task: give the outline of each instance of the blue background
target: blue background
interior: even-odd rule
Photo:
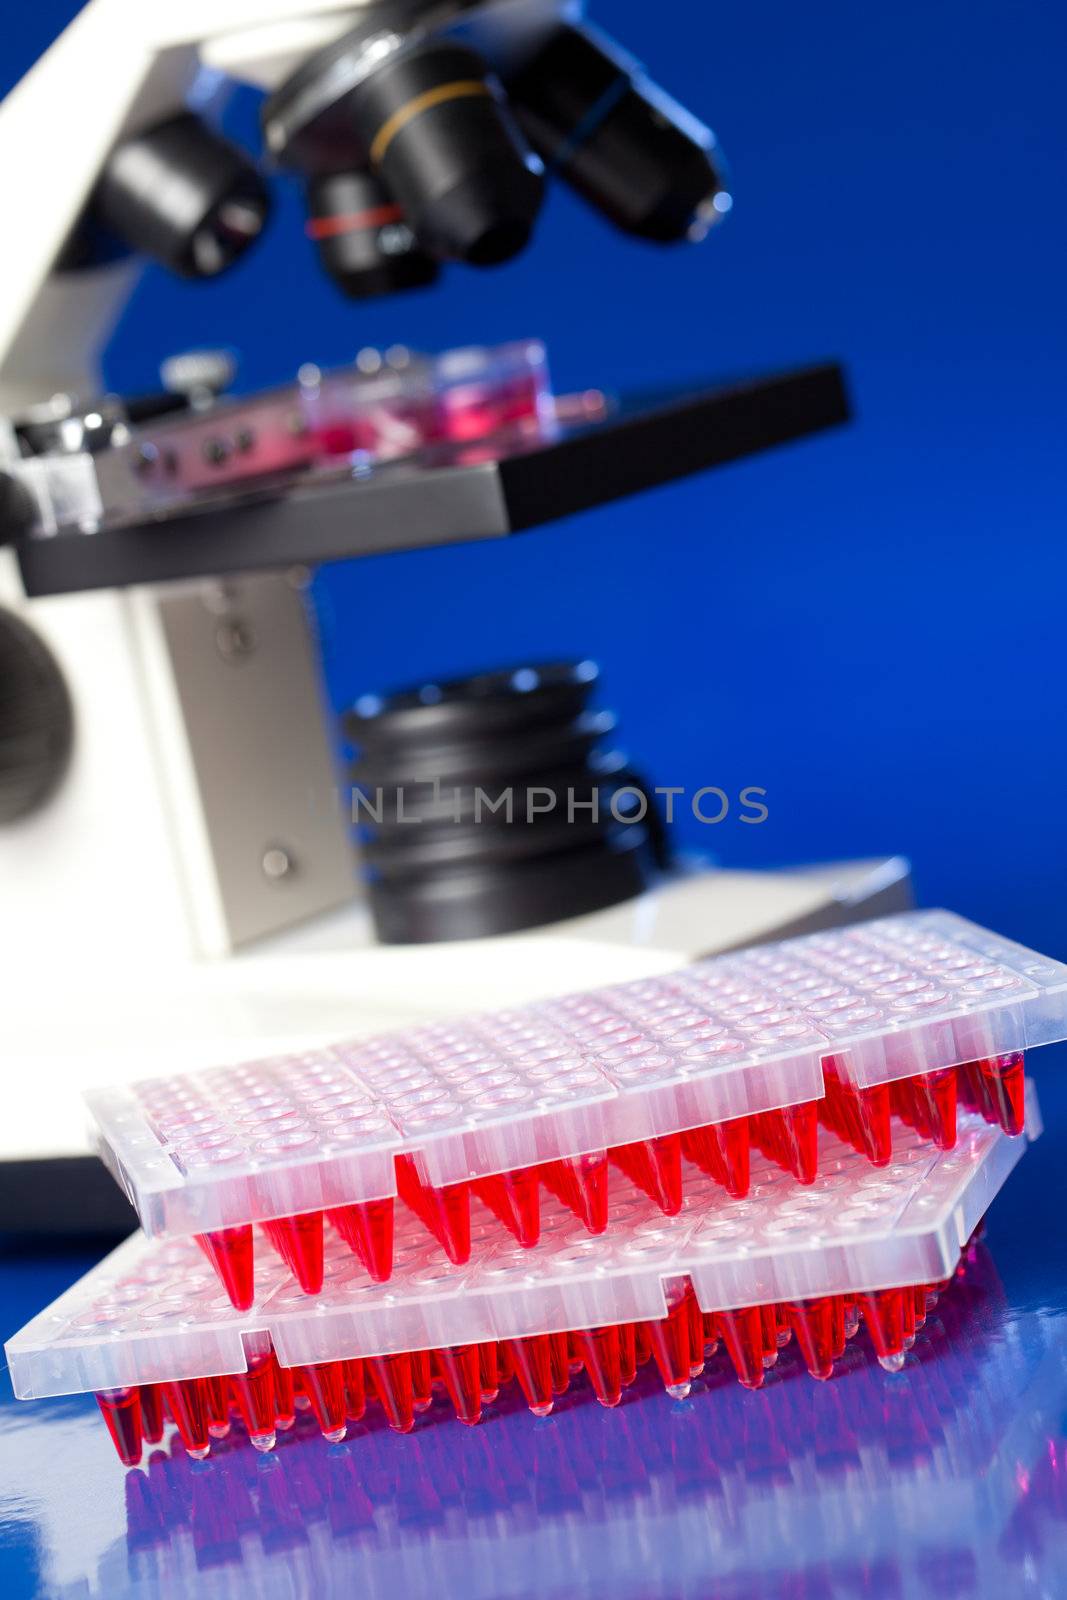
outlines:
[[[1066,864],[1063,603],[1067,564],[1063,449],[1065,357],[1063,173],[1067,15],[1049,0],[902,0],[890,9],[834,0],[803,7],[777,0],[709,7],[664,0],[650,28],[647,0],[617,0],[592,9],[677,97],[715,126],[731,165],[736,210],[703,247],[665,252],[619,237],[561,188],[550,195],[533,249],[491,274],[453,268],[438,289],[361,308],[344,303],[318,273],[295,191],[284,191],[268,241],[232,275],[214,286],[181,286],[150,272],[110,347],[106,375],[115,387],[151,386],[160,357],[202,341],[237,346],[246,388],[289,376],[302,360],[342,361],[367,342],[428,347],[537,334],[547,339],[559,386],[717,377],[835,354],[848,363],[858,415],[853,428],[499,545],[378,558],[323,572],[317,582],[330,690],[339,705],[367,689],[528,656],[580,653],[603,663],[605,699],[621,711],[627,747],[662,784],[765,785],[771,818],[764,827],[687,825],[683,839],[744,867],[899,850],[912,855],[922,902],[948,905],[1064,957],[1067,949],[1059,902]],[[76,9],[62,0],[42,0],[7,17],[2,72],[12,82]],[[231,107],[230,129],[251,140],[256,108],[249,93]]]
[[[339,705],[371,687],[523,657],[573,653],[598,657],[632,751],[660,783],[767,787],[771,816],[764,827],[688,827],[685,838],[743,866],[903,850],[914,858],[919,894],[1067,958],[1065,804],[1063,592],[1067,584],[1063,455],[1065,357],[1063,172],[1067,14],[1050,0],[901,0],[893,7],[755,0],[730,6],[607,0],[595,12],[682,101],[715,125],[731,163],[736,210],[702,249],[664,253],[619,238],[560,189],[550,196],[533,250],[492,275],[453,270],[439,290],[361,309],[344,304],[319,275],[290,191],[261,250],[217,286],[186,288],[150,271],[108,350],[107,379],[117,388],[151,387],[162,356],[197,343],[229,343],[243,352],[242,387],[284,379],[303,361],[342,362],[367,342],[434,347],[539,334],[548,341],[559,386],[699,380],[837,355],[848,364],[858,416],[850,429],[499,545],[386,557],[320,573],[316,583],[330,691]],[[1062,1342],[1062,1286],[1049,1220],[1063,1215],[1064,1052],[1039,1061],[1051,1131],[993,1214],[990,1237],[1015,1316]],[[84,1254],[3,1262],[2,1333],[9,1333],[90,1263]],[[39,1592],[47,1548],[17,1490],[0,1509],[0,1569],[10,1593]],[[66,0],[38,0],[5,16],[0,90],[12,84],[75,11]],[[89,1401],[71,1403],[63,1448],[74,1452],[89,1517],[121,1491]],[[48,1406],[7,1410],[28,1487],[50,1484]],[[256,106],[244,95],[232,107],[231,130],[250,140]],[[981,1546],[982,1520],[949,1531]],[[1063,1408],[1059,1377],[1047,1401]],[[1003,1330],[983,1348],[1005,1349]]]

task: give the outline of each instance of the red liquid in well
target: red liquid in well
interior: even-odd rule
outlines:
[[[608,1222],[608,1158],[606,1152],[601,1151],[545,1163],[539,1168],[541,1179],[547,1188],[580,1219],[591,1234],[598,1235],[606,1230]]]
[[[863,1321],[876,1358],[889,1374],[899,1371],[939,1295],[953,1281],[704,1312],[689,1282],[677,1283],[670,1310],[664,1318],[397,1354],[322,1363],[286,1370],[269,1348],[256,1354],[245,1373],[101,1393],[96,1397],[121,1462],[137,1466],[145,1442],[156,1443],[161,1435],[164,1402],[189,1454],[199,1458],[208,1453],[211,1431],[229,1394],[244,1429],[260,1451],[273,1449],[276,1430],[292,1423],[295,1390],[329,1441],[343,1439],[347,1423],[361,1420],[371,1399],[381,1406],[390,1427],[402,1434],[413,1429],[416,1413],[431,1404],[434,1382],[447,1395],[458,1419],[472,1426],[480,1420],[491,1396],[514,1381],[532,1413],[544,1417],[581,1372],[601,1405],[615,1408],[642,1368],[652,1361],[668,1394],[677,1399],[689,1397],[693,1381],[722,1348],[743,1387],[758,1389],[783,1346],[791,1342],[810,1375],[825,1382]],[[966,1272],[969,1258],[965,1250],[955,1276]]]
[[[142,1421],[140,1392],[135,1388],[101,1392],[96,1396],[99,1407],[120,1460],[127,1466],[134,1466],[139,1462],[142,1449]]]
[[[1019,1136],[1025,1129],[1025,1082],[1024,1059],[1020,1052],[984,1060],[978,1063],[978,1069],[986,1088],[989,1102],[1002,1129],[1010,1136]]]
[[[311,1212],[284,1218],[270,1219],[261,1225],[274,1248],[287,1264],[303,1290],[309,1294],[317,1294],[321,1291],[323,1279],[323,1213]]]
[[[233,1306],[240,1311],[250,1310],[254,1297],[253,1226],[248,1225],[220,1230],[197,1236],[197,1242],[214,1268]]]
[[[386,1282],[391,1277],[393,1264],[394,1224],[395,1205],[392,1197],[333,1209],[327,1213],[327,1219],[359,1257],[371,1278],[376,1282]]]
[[[654,1359],[667,1391],[672,1397],[682,1399],[687,1397],[691,1389],[690,1324],[687,1300],[684,1295],[674,1305],[665,1319],[644,1324]]]
[[[473,1185],[474,1193],[487,1206],[524,1248],[531,1248],[538,1243],[540,1236],[540,1174],[536,1166],[497,1174],[475,1181]]]
[[[205,1387],[202,1381],[193,1379],[169,1383],[162,1386],[167,1407],[189,1455],[196,1459],[201,1459],[209,1455],[210,1445],[209,1423],[210,1415]]]
[[[434,1352],[435,1375],[441,1380],[450,1398],[457,1417],[462,1422],[472,1425],[480,1420],[482,1407],[480,1355],[478,1344],[441,1348]]]
[[[205,1404],[208,1416],[208,1432],[213,1439],[225,1438],[230,1433],[230,1406],[231,1394],[229,1377],[223,1376],[212,1376],[202,1380]]]
[[[414,1398],[410,1358],[406,1355],[367,1357],[365,1366],[391,1428],[400,1433],[409,1432],[414,1425]]]
[[[140,1387],[141,1414],[143,1437],[145,1444],[158,1444],[163,1438],[165,1424],[164,1405],[162,1390],[157,1384]]]
[[[739,1380],[746,1388],[759,1388],[763,1382],[763,1356],[764,1352],[763,1331],[759,1306],[717,1313],[717,1330],[733,1364]]]
[[[808,1103],[754,1115],[750,1119],[751,1140],[767,1157],[796,1177],[798,1182],[806,1185],[813,1182],[818,1172],[818,1128],[819,1102]]]
[[[419,1176],[413,1158],[399,1155],[396,1159],[396,1170],[400,1197],[440,1243],[451,1262],[464,1265],[470,1258],[470,1194],[467,1184],[455,1184],[439,1188],[423,1183]]]
[[[483,1402],[488,1404],[497,1398],[501,1385],[500,1361],[499,1346],[494,1342],[485,1342],[479,1345],[479,1366],[481,1397]]]
[[[510,1341],[515,1373],[528,1407],[536,1416],[546,1416],[552,1411],[554,1400],[551,1336],[543,1335]]]
[[[681,1208],[682,1198],[681,1159],[681,1135],[673,1134],[616,1147],[609,1152],[612,1161],[667,1215],[676,1215]]]
[[[609,1408],[618,1405],[622,1392],[622,1381],[618,1327],[602,1327],[577,1331],[574,1346],[584,1366],[597,1398],[602,1405]]]
[[[366,1387],[363,1363],[359,1358],[342,1362],[342,1380],[345,1414],[347,1421],[356,1422],[362,1419],[366,1410]]]
[[[748,1194],[750,1179],[750,1138],[748,1117],[743,1117],[729,1121],[691,1130],[681,1135],[681,1147],[684,1156],[735,1198],[743,1198]]]
[[[268,1353],[253,1360],[246,1373],[234,1375],[230,1381],[248,1435],[255,1447],[261,1450],[273,1449],[276,1437],[276,1404],[274,1388],[274,1360],[272,1354]]]
[[[302,1388],[307,1397],[323,1435],[333,1443],[344,1438],[346,1429],[345,1389],[342,1362],[328,1362],[304,1366],[298,1369]]]

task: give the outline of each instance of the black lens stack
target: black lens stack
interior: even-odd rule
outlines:
[[[528,240],[544,194],[541,162],[524,146],[501,89],[481,58],[471,49],[439,40],[398,51],[363,82],[350,98],[350,113],[369,150],[372,167],[405,210],[417,235],[434,255],[480,266],[497,265],[520,253]]]
[[[317,242],[322,267],[349,298],[363,299],[433,284],[439,273],[438,263],[422,250],[399,204],[370,171],[336,172],[314,179],[308,187],[309,235]]]
[[[549,167],[626,233],[664,244],[699,237],[729,206],[714,135],[648,79],[638,66],[608,39],[590,29],[564,25],[553,31],[540,51],[507,86],[524,133]]]
[[[603,741],[615,729],[615,717],[588,705],[599,674],[593,662],[545,664],[489,673],[357,702],[345,724],[357,755],[352,769],[354,817],[359,821],[369,896],[379,937],[385,943],[429,942],[502,934],[600,910],[640,894],[655,874],[661,844],[660,824],[645,786]]]
[[[148,255],[180,276],[194,279],[216,276],[238,260],[261,234],[269,210],[269,196],[264,182],[244,152],[203,124],[195,115],[187,111],[123,139],[109,156],[93,197],[93,221],[132,248]]]

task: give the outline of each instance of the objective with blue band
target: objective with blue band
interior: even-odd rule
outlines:
[[[640,67],[613,44],[591,28],[565,25],[556,29],[529,63],[507,83],[510,100],[524,134],[550,171],[556,172],[623,231],[662,244],[699,236],[731,207],[714,134],[646,78]]]

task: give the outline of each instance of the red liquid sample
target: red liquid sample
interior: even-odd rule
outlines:
[[[468,1186],[462,1183],[436,1188],[421,1181],[412,1158],[408,1156],[397,1156],[396,1169],[400,1197],[439,1242],[453,1264],[465,1264],[470,1258],[470,1195]]]
[[[896,1081],[889,1086],[894,1114],[941,1149],[952,1149],[956,1144],[956,1132],[958,1069],[950,1068]]]
[[[142,1429],[144,1442],[148,1444],[157,1444],[162,1441],[165,1423],[163,1395],[161,1388],[157,1385],[141,1386],[140,1393]]]
[[[494,1175],[474,1181],[472,1186],[475,1194],[494,1214],[524,1248],[531,1248],[538,1243],[540,1236],[540,1177],[538,1167],[529,1167]]]
[[[681,1135],[674,1134],[669,1136],[654,1138],[616,1147],[608,1152],[612,1160],[666,1215],[673,1216],[681,1209],[682,1197],[681,1164]]]
[[[598,1235],[606,1231],[608,1220],[608,1158],[606,1152],[600,1151],[544,1163],[539,1170],[541,1179],[547,1188],[580,1219],[591,1234]]]
[[[253,1359],[246,1374],[234,1374],[230,1382],[250,1440],[257,1450],[266,1451],[274,1447],[276,1436],[276,1407],[274,1387],[274,1357],[269,1353]]]
[[[291,1371],[280,1366],[275,1355],[274,1360],[274,1371],[275,1423],[278,1430],[287,1430],[293,1426],[295,1419],[295,1406],[294,1385]]]
[[[349,1246],[358,1256],[374,1282],[387,1282],[392,1275],[394,1232],[394,1202],[392,1197],[334,1209],[327,1212],[327,1218]]]
[[[551,1336],[543,1335],[510,1341],[515,1373],[528,1407],[537,1416],[547,1416],[553,1408],[554,1398],[552,1379],[552,1361]]]
[[[414,1399],[410,1358],[405,1354],[366,1358],[365,1368],[385,1413],[390,1427],[401,1433],[410,1432],[414,1424]]]
[[[615,1407],[621,1399],[622,1385],[618,1327],[601,1327],[577,1331],[574,1337],[574,1348],[579,1354],[599,1402],[606,1407]]]
[[[1024,1058],[1021,1052],[983,1060],[978,1063],[979,1071],[986,1085],[989,1099],[1000,1125],[1009,1136],[1019,1136],[1025,1129],[1025,1081]]]
[[[476,1424],[480,1420],[482,1404],[479,1346],[475,1343],[461,1346],[447,1347],[436,1350],[433,1358],[435,1375],[440,1378],[448,1394],[459,1420],[468,1425]]]
[[[566,1333],[556,1333],[549,1336],[550,1342],[550,1352],[552,1391],[554,1396],[560,1396],[568,1391],[571,1373],[569,1355],[569,1341]]]
[[[366,1408],[365,1375],[362,1361],[358,1359],[342,1361],[342,1381],[345,1416],[347,1421],[358,1422],[363,1418]]]
[[[250,1310],[254,1297],[254,1262],[252,1225],[247,1225],[224,1229],[196,1236],[197,1242],[214,1268],[233,1306],[240,1311]]]
[[[899,1371],[904,1364],[906,1331],[904,1318],[903,1291],[896,1289],[888,1289],[860,1295],[856,1297],[880,1364],[888,1371]]]
[[[685,1399],[691,1390],[690,1326],[687,1296],[677,1300],[665,1319],[646,1322],[644,1327],[650,1343],[653,1356],[667,1391],[673,1398]]]
[[[293,1421],[293,1388],[313,1411],[327,1440],[343,1439],[347,1422],[360,1420],[373,1393],[394,1431],[410,1432],[416,1411],[430,1404],[434,1380],[447,1393],[458,1418],[471,1426],[480,1420],[488,1396],[515,1379],[531,1412],[543,1418],[582,1368],[599,1403],[614,1408],[642,1365],[653,1359],[668,1395],[682,1400],[721,1340],[742,1386],[758,1389],[780,1350],[793,1337],[801,1361],[815,1379],[826,1381],[863,1318],[879,1363],[891,1374],[899,1371],[940,1292],[952,1281],[703,1313],[689,1282],[684,1279],[665,1318],[389,1355],[329,1362],[286,1371],[269,1348],[254,1357],[247,1373],[102,1393],[97,1398],[119,1457],[127,1467],[139,1463],[144,1441],[156,1442],[162,1431],[162,1396],[189,1453],[199,1458],[208,1453],[209,1433],[230,1393],[254,1445],[263,1452],[273,1448],[275,1429]],[[829,1435],[815,1442],[820,1454],[834,1456],[835,1443]],[[963,1275],[969,1259],[965,1253],[954,1276]]]
[[[298,1369],[302,1388],[309,1400],[316,1419],[323,1434],[331,1442],[338,1442],[344,1438],[346,1430],[345,1393],[342,1363],[337,1361],[304,1366]]]
[[[273,1219],[263,1222],[262,1226],[274,1248],[287,1264],[303,1290],[310,1294],[317,1294],[321,1291],[323,1279],[323,1213],[311,1212],[290,1217]]]
[[[208,1417],[208,1432],[213,1439],[221,1439],[227,1437],[230,1431],[230,1388],[229,1379],[225,1376],[202,1379],[204,1399]]]
[[[849,1081],[843,1063],[839,1065],[837,1058],[831,1056],[824,1060],[825,1097],[818,1105],[819,1120],[879,1167],[887,1165],[892,1158],[891,1111],[890,1085],[883,1084],[868,1088],[858,1088]]]
[[[743,1198],[748,1194],[750,1179],[750,1139],[748,1118],[744,1117],[687,1131],[681,1135],[682,1154],[735,1198]]]
[[[759,1306],[717,1313],[716,1320],[718,1330],[741,1383],[745,1388],[759,1388],[763,1381],[763,1332]]]
[[[139,1462],[142,1449],[142,1421],[140,1391],[135,1387],[126,1389],[98,1392],[96,1398],[119,1458],[126,1466],[134,1466]]]
[[[210,1446],[209,1422],[210,1416],[204,1384],[196,1379],[167,1383],[162,1386],[167,1407],[176,1425],[187,1452],[193,1459],[203,1459],[209,1454]]]
[[[494,1342],[485,1342],[479,1345],[479,1372],[481,1396],[483,1403],[489,1404],[498,1397],[502,1381],[500,1371],[499,1346]]]
[[[835,1357],[840,1353],[837,1348],[838,1332],[835,1322],[834,1301],[830,1297],[790,1304],[785,1308],[804,1362],[811,1376],[821,1380],[828,1380],[832,1374]],[[840,1337],[842,1345],[844,1340],[842,1315],[840,1319]]]
[[[422,1412],[428,1409],[432,1403],[433,1395],[433,1381],[431,1352],[427,1350],[410,1353],[410,1367],[412,1384],[413,1408],[415,1412]]]

